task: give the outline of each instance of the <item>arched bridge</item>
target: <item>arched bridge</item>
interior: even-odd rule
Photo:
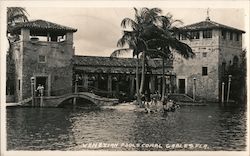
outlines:
[[[102,97],[99,96],[89,92],[76,92],[78,93],[74,93],[66,94],[61,96],[57,96],[43,97],[42,104],[43,105],[39,104],[43,107],[57,107],[63,102],[69,99],[76,98],[82,98],[90,101],[96,105],[99,106],[113,105],[118,103],[118,99],[114,99]]]

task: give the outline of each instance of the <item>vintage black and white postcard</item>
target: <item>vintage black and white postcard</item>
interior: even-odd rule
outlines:
[[[1,154],[5,156],[21,154],[28,155],[40,154],[77,155],[118,155],[219,155],[240,155],[244,156],[249,154],[248,137],[248,114],[247,61],[249,54],[249,1],[68,1],[1,1],[1,6],[1,121]]]

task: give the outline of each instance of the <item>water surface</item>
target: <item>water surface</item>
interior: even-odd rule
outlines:
[[[7,149],[10,150],[155,150],[213,150],[225,150],[229,151],[234,150],[245,150],[246,146],[246,114],[245,109],[238,107],[220,107],[216,104],[212,104],[208,106],[185,106],[173,113],[163,114],[164,113],[147,114],[140,112],[122,110],[112,110],[108,109],[100,110],[69,109],[63,108],[7,108]],[[207,145],[209,148],[189,148],[195,144]],[[113,144],[119,144],[116,146],[110,146]],[[95,149],[96,144],[100,145]],[[150,145],[155,145],[152,147],[147,147]],[[187,148],[182,147],[186,144]]]

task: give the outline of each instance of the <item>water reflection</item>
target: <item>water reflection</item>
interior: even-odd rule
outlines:
[[[239,108],[231,108],[219,107],[216,105],[195,107],[185,106],[173,113],[169,113],[165,114],[161,113],[146,114],[142,112],[111,110],[92,110],[55,108],[7,108],[7,146],[8,150],[84,150],[88,149],[93,150],[205,150],[203,149],[197,149],[175,148],[169,149],[163,147],[167,144],[207,144],[210,150],[245,150],[246,120],[246,116],[245,109]],[[114,148],[110,147],[103,147],[97,148],[85,147],[85,144],[100,143],[112,144],[116,143],[120,145]],[[152,144],[162,145],[163,148],[135,146],[137,144],[143,145]],[[131,146],[121,146],[121,144],[131,144]]]

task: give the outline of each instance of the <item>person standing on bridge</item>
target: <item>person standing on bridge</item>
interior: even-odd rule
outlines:
[[[43,85],[39,84],[36,90],[36,91],[38,94],[38,96],[41,96],[44,89]]]

